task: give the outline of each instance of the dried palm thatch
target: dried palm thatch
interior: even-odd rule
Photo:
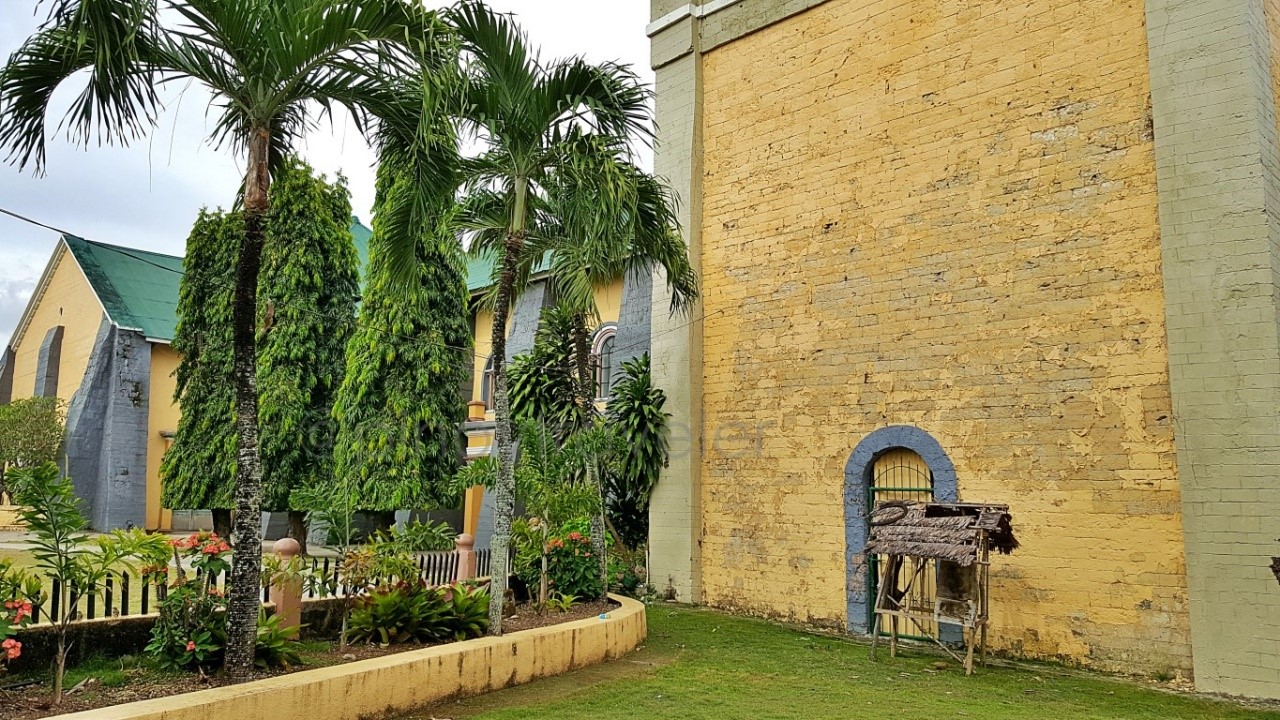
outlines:
[[[984,536],[995,550],[1007,555],[1019,546],[1014,536],[1007,506],[951,503],[909,503],[898,500],[877,504],[869,519],[871,527],[867,553],[938,559],[968,567],[978,560]]]

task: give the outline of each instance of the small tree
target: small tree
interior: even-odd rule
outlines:
[[[58,460],[65,438],[65,408],[61,399],[50,397],[32,397],[0,405],[0,463],[7,467],[22,467],[41,464]]]
[[[227,380],[233,368],[231,306],[236,254],[244,222],[235,214],[202,210],[189,233],[177,309],[178,320],[172,347],[182,356],[176,374],[175,398],[182,410],[173,444],[167,449],[161,465],[163,506],[176,509],[210,509],[213,513],[215,531],[224,538],[230,535],[236,465],[236,440],[234,420],[234,390]]]
[[[57,639],[52,705],[60,705],[68,651],[67,631],[71,622],[77,618],[77,607],[80,600],[101,590],[109,571],[131,568],[131,561],[139,559],[151,564],[168,558],[169,546],[164,536],[147,534],[141,530],[116,531],[109,535],[92,538],[85,533],[88,524],[78,506],[71,481],[61,475],[55,463],[10,470],[9,479],[21,509],[20,515],[31,534],[32,552],[37,568],[57,583],[61,616],[52,619]]]
[[[611,525],[624,545],[634,551],[647,544],[649,525],[649,505],[660,471],[668,462],[668,415],[664,410],[666,399],[664,392],[652,384],[649,355],[646,353],[622,365],[623,377],[611,388],[607,413],[608,425],[622,448],[610,469],[604,476],[606,512]]]
[[[274,512],[289,511],[289,535],[306,548],[305,520],[301,507],[289,504],[293,489],[333,483],[333,402],[344,375],[346,346],[355,325],[356,299],[359,291],[358,260],[350,232],[351,214],[349,195],[342,177],[332,184],[314,175],[311,167],[298,159],[288,159],[274,177],[258,295],[259,333],[257,344],[259,408],[264,491],[263,509]]]
[[[397,265],[389,249],[405,242],[392,236],[398,226],[391,225],[381,213],[375,212],[367,281],[356,332],[348,346],[346,377],[337,395],[333,413],[338,425],[334,456],[337,481],[357,501],[359,510],[383,512],[438,507],[452,499],[450,480],[459,466],[461,451],[459,425],[466,417],[461,387],[470,377],[467,359],[472,340],[467,320],[467,296],[460,245],[451,230],[452,198],[445,198],[430,213],[433,225],[416,229],[414,262],[408,271]],[[385,164],[379,171],[377,205],[381,208],[404,202],[402,195],[412,192],[407,179]]]

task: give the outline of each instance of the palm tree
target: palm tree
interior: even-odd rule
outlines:
[[[493,306],[492,351],[497,467],[490,617],[491,632],[500,635],[504,597],[508,574],[507,559],[514,508],[514,438],[506,375],[506,325],[513,300],[525,288],[542,246],[529,240],[538,234],[540,212],[554,206],[549,200],[557,185],[571,178],[579,194],[575,210],[584,210],[590,197],[590,212],[559,220],[571,226],[611,222],[602,219],[623,217],[635,208],[635,192],[619,181],[618,166],[592,161],[592,145],[609,147],[625,156],[629,137],[652,140],[650,94],[628,67],[610,63],[594,65],[577,58],[545,63],[529,50],[526,35],[509,19],[472,0],[466,0],[448,13],[467,56],[464,125],[484,143],[483,153],[464,162],[461,170],[466,195],[463,226],[474,232],[471,252],[490,255],[495,260],[493,281],[486,300]]]
[[[675,201],[669,189],[656,177],[640,169],[629,158],[625,143],[608,137],[583,138],[571,163],[552,177],[538,217],[543,223],[531,234],[527,255],[547,259],[548,269],[559,304],[570,312],[572,328],[570,334],[576,368],[575,401],[580,417],[591,418],[595,413],[595,376],[591,366],[589,346],[589,324],[599,319],[595,293],[631,274],[644,278],[661,268],[671,293],[671,312],[687,312],[698,296],[697,278],[689,261],[687,248],[679,234]],[[605,498],[600,468],[592,462],[587,467],[588,482],[597,487],[601,509],[590,525],[593,549],[600,561],[601,573],[607,575]],[[605,214],[599,211],[595,193],[602,179],[610,185],[621,202],[616,214]]]
[[[415,78],[457,57],[443,51],[445,28],[436,15],[404,0],[56,0],[45,24],[12,55],[0,74],[0,142],[13,164],[44,172],[49,101],[56,90],[74,77],[85,82],[63,120],[73,141],[86,145],[92,138],[125,145],[149,132],[163,107],[156,89],[169,83],[194,81],[210,91],[215,121],[211,139],[247,158],[242,200],[245,226],[235,273],[233,308],[234,387],[237,443],[235,548],[228,612],[226,664],[235,678],[251,672],[259,607],[261,470],[258,447],[255,341],[256,296],[272,168],[298,144],[304,133],[339,107],[346,109],[362,132],[374,132],[387,121],[379,119],[388,99],[388,78]]]

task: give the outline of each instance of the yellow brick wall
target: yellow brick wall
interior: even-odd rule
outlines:
[[[1024,0],[1020,2],[835,0],[716,49],[705,57],[702,261],[705,294],[702,567],[705,602],[735,610],[839,626],[846,624],[843,469],[850,452],[867,433],[892,423],[917,425],[936,437],[956,465],[961,500],[1011,503],[1023,550],[994,562],[992,644],[1001,649],[1115,668],[1158,670],[1190,667],[1188,616],[1169,390],[1143,3],[1139,0]]]
[[[64,326],[57,396],[67,404],[82,382],[104,314],[102,307],[80,268],[60,241],[54,252],[54,268],[42,297],[33,298],[35,305],[28,325],[14,341],[15,358],[12,399],[26,398],[33,395],[40,348],[48,331],[59,325]]]

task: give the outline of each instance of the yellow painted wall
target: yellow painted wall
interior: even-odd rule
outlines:
[[[33,395],[40,347],[50,329],[59,325],[64,326],[57,396],[67,404],[81,383],[90,358],[95,340],[104,317],[103,309],[87,280],[72,256],[61,243],[55,248],[53,259],[54,267],[44,293],[33,300],[35,304],[28,325],[15,340],[13,398],[18,400]]]
[[[916,424],[937,438],[956,466],[962,500],[1010,503],[1023,549],[993,565],[992,645],[1001,649],[1112,668],[1153,671],[1190,668],[1189,625],[1169,388],[1143,1],[1139,0],[1033,0],[1005,3],[834,0],[709,52],[704,62],[702,271],[704,306],[701,553],[704,600],[717,607],[837,626],[846,624],[843,466],[860,439],[886,424]]]
[[[152,343],[151,349],[150,397],[148,410],[146,519],[147,529],[167,529],[171,527],[172,512],[161,507],[161,490],[160,467],[165,452],[172,443],[160,433],[176,431],[181,410],[173,400],[176,383],[175,375],[180,359],[180,355],[169,346]]]

